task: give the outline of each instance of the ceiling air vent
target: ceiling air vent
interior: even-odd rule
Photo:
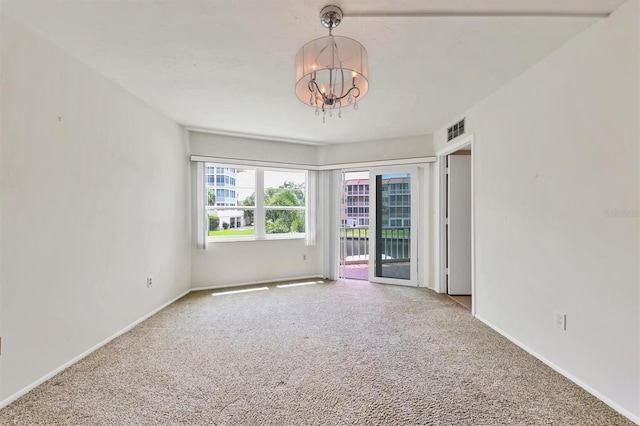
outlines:
[[[463,119],[453,125],[447,129],[448,134],[448,138],[447,142],[452,140],[460,135],[464,134],[465,130],[465,118],[463,118]]]

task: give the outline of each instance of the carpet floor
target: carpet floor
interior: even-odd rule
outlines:
[[[466,309],[446,296],[421,289],[348,281],[280,288],[270,284],[267,290],[212,297],[212,291],[192,292],[0,411],[0,425],[60,424],[89,425],[170,424],[221,425],[632,425],[624,417],[475,319]]]

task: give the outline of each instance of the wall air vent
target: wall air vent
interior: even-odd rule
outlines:
[[[453,125],[447,129],[448,134],[448,138],[447,141],[450,141],[459,136],[465,133],[465,118],[463,118],[463,119]]]

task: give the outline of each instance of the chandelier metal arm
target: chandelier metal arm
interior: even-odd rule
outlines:
[[[309,91],[312,93],[316,92],[319,93],[323,100],[323,109],[325,104],[326,105],[332,106],[337,103],[341,104],[341,100],[342,100],[350,95],[353,92],[352,96],[357,99],[360,95],[360,90],[355,84],[343,95],[339,97],[335,96],[328,96],[321,91],[315,79],[311,79],[308,84]]]

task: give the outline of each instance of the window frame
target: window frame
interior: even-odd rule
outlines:
[[[308,189],[309,175],[307,170],[292,168],[262,167],[253,165],[233,164],[223,164],[210,162],[206,162],[204,167],[215,167],[216,173],[218,169],[230,168],[241,169],[254,171],[254,180],[255,202],[255,206],[215,206],[217,210],[254,210],[254,216],[253,225],[254,231],[253,235],[239,236],[210,236],[208,231],[206,234],[206,239],[207,243],[251,241],[286,240],[294,240],[305,239],[308,231],[308,225],[306,221],[308,205]],[[305,206],[265,206],[264,201],[265,186],[264,183],[264,175],[265,171],[304,173],[305,191],[304,189],[305,202]],[[287,210],[302,211],[305,218],[305,232],[267,234],[266,229],[266,210]],[[205,175],[205,193],[207,190],[207,179]],[[209,212],[205,204],[206,215],[208,218]]]

